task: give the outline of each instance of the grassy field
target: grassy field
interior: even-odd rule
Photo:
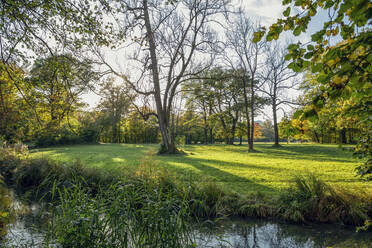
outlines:
[[[321,179],[333,185],[340,185],[352,190],[372,191],[372,182],[366,183],[355,176],[354,167],[360,162],[353,157],[351,152],[342,151],[335,145],[297,144],[284,145],[279,148],[274,148],[269,144],[256,144],[257,153],[248,153],[246,146],[212,145],[193,145],[181,147],[187,155],[162,156],[152,155],[154,169],[165,168],[176,175],[181,180],[204,181],[213,181],[224,188],[243,194],[248,194],[256,192],[261,192],[266,195],[272,195],[289,186],[295,175],[305,175],[311,173],[316,174]],[[98,145],[81,145],[50,148],[32,150],[30,156],[36,158],[47,157],[59,162],[68,163],[79,160],[85,165],[114,171],[119,169],[131,173],[136,171],[150,153],[156,154],[157,145],[104,144],[103,144]]]

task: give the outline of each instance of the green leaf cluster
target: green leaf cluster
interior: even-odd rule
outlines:
[[[278,38],[283,31],[290,30],[297,36],[306,31],[309,23],[321,8],[335,15],[325,23],[323,27],[311,36],[312,42],[306,46],[300,43],[289,45],[286,59],[291,61],[289,67],[295,71],[309,70],[313,73],[320,85],[318,94],[314,95],[311,110],[307,115],[312,116],[326,106],[330,101],[349,100],[354,104],[348,109],[352,115],[357,116],[364,126],[372,126],[372,43],[372,34],[370,26],[372,17],[372,3],[367,0],[333,0],[329,1],[323,0],[312,1],[306,0],[284,0],[282,5],[289,5],[283,13],[285,19],[278,19],[276,23],[271,25],[266,36],[267,41]],[[360,143],[370,142],[371,131],[366,129]],[[342,41],[335,45],[330,44],[330,39],[336,36],[341,37]],[[301,13],[291,16],[291,6],[301,9]],[[264,35],[260,33],[255,41],[259,41]],[[369,173],[370,169],[366,169],[364,174]]]

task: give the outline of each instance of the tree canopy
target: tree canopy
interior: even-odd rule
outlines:
[[[367,161],[365,165],[359,168],[359,173],[363,175],[372,175],[372,150],[371,146],[372,126],[372,41],[371,23],[372,15],[372,3],[367,0],[343,0],[328,1],[322,0],[313,1],[299,0],[284,0],[282,5],[289,5],[283,13],[284,18],[271,25],[267,34],[264,28],[260,31],[255,33],[255,39],[256,43],[264,37],[268,41],[279,38],[281,32],[291,30],[296,37],[307,30],[309,23],[320,10],[329,11],[329,20],[324,23],[323,27],[311,36],[311,42],[304,44],[299,42],[288,46],[287,60],[292,60],[288,67],[297,72],[306,69],[311,71],[320,85],[318,91],[314,95],[309,109],[303,114],[303,118],[316,115],[323,108],[331,104],[330,102],[344,100],[350,103],[347,111],[349,115],[357,116],[360,123],[366,126],[362,134],[357,150],[362,156],[366,156]],[[331,38],[342,40],[334,44]],[[298,14],[290,15],[298,9]]]

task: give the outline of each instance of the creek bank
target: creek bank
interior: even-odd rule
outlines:
[[[212,182],[207,183],[181,182],[166,170],[156,171],[151,169],[151,159],[146,159],[135,174],[117,173],[113,174],[106,171],[86,167],[80,163],[66,164],[60,164],[44,159],[31,159],[24,155],[9,150],[0,154],[0,172],[3,176],[8,187],[14,189],[19,196],[30,201],[38,201],[53,205],[58,210],[54,216],[60,228],[60,234],[59,238],[63,241],[68,241],[63,232],[72,227],[70,235],[80,232],[88,237],[92,234],[85,230],[77,230],[61,220],[67,217],[73,220],[78,219],[81,226],[88,229],[92,223],[98,228],[101,217],[109,212],[112,216],[107,220],[111,229],[116,227],[120,231],[135,231],[123,226],[117,226],[115,219],[130,220],[131,225],[137,224],[152,235],[140,238],[155,240],[160,243],[162,238],[154,234],[152,229],[139,225],[144,221],[153,220],[154,216],[163,220],[162,227],[165,234],[174,223],[174,229],[180,232],[174,237],[174,241],[192,244],[191,227],[190,223],[208,220],[229,219],[234,217],[282,220],[297,223],[336,223],[355,227],[365,225],[367,230],[372,214],[372,203],[371,196],[353,194],[343,189],[335,189],[319,180],[315,176],[297,177],[290,189],[283,191],[279,198],[269,199],[259,194],[244,197],[232,192],[225,191]],[[138,233],[133,232],[130,238],[135,238]],[[157,215],[153,215],[153,209],[158,209]],[[90,210],[86,212],[79,210],[85,208]],[[71,209],[74,211],[67,212],[62,209]],[[171,214],[165,214],[164,208]],[[58,229],[52,231],[58,233]],[[77,237],[76,241],[82,239]],[[104,237],[104,242],[108,242]]]

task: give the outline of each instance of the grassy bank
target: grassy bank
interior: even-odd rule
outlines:
[[[246,194],[239,193],[229,186],[235,182],[228,182],[222,188],[224,181],[210,180],[206,177],[198,181],[193,175],[194,180],[180,180],[179,170],[172,171],[161,165],[157,158],[164,159],[185,159],[186,156],[164,157],[154,157],[150,154],[144,156],[137,166],[133,166],[129,169],[125,167],[121,170],[112,171],[79,162],[64,164],[43,158],[35,158],[35,154],[29,155],[20,155],[11,151],[3,152],[0,161],[0,173],[6,176],[8,185],[15,188],[20,194],[27,195],[32,198],[63,202],[70,194],[62,194],[62,198],[57,196],[64,190],[74,189],[76,184],[87,194],[91,197],[99,197],[106,192],[118,192],[109,188],[126,188],[145,189],[144,193],[138,193],[139,200],[138,209],[142,208],[142,201],[161,202],[165,199],[171,202],[184,203],[188,216],[198,219],[233,216],[266,218],[270,217],[295,222],[310,222],[343,223],[357,226],[372,218],[372,196],[369,192],[352,190],[325,182],[315,174],[299,175],[286,179],[287,186],[276,190],[274,194],[264,194],[268,191],[251,191]]]
[[[274,149],[262,144],[260,153],[249,154],[239,151],[240,147],[232,147],[230,153],[226,152],[229,147],[221,146],[196,146],[186,147],[189,155],[175,156],[156,156],[148,152],[155,146],[143,146],[137,151],[134,146],[99,145],[91,146],[62,147],[34,152],[30,154],[26,151],[22,153],[10,148],[2,148],[0,155],[0,174],[4,177],[6,185],[12,188],[24,199],[45,202],[50,216],[44,242],[46,246],[57,243],[67,247],[195,247],[195,237],[193,237],[193,227],[218,219],[230,217],[243,217],[268,218],[300,223],[339,223],[355,226],[364,226],[359,230],[367,230],[371,228],[372,210],[372,195],[360,189],[370,186],[360,181],[342,181],[331,184],[321,179],[319,175],[329,175],[324,168],[316,174],[309,174],[312,170],[316,171],[319,167],[303,170],[303,175],[284,174],[286,167],[296,170],[295,157],[300,160],[306,155],[294,154],[299,150],[304,153],[303,149],[314,152],[314,146],[295,146]],[[272,158],[277,161],[284,161],[292,155],[292,165],[289,161],[284,165],[278,166],[282,174],[275,175],[274,190],[269,182],[249,179],[243,172],[238,176],[240,170],[255,174],[259,178],[267,178],[273,168],[264,170],[257,164],[253,167],[252,160],[264,162],[269,159],[269,151],[274,154]],[[333,157],[334,163],[352,164],[350,154],[339,151],[338,157]],[[227,157],[235,162],[243,157],[250,162],[236,164],[230,173],[223,164]],[[122,165],[115,164],[110,166],[104,157],[109,155],[113,156],[111,161],[118,160],[118,156],[132,158]],[[186,164],[196,156],[206,156],[205,150],[215,150],[215,156],[198,160],[192,164]],[[175,160],[195,169],[188,169],[181,165],[174,166]],[[127,156],[116,154],[114,148],[119,152],[128,151]],[[339,185],[347,186],[351,183],[354,187],[352,191]],[[338,151],[335,147],[328,147],[329,153]],[[67,154],[81,158],[78,162]],[[214,161],[215,165],[206,166],[207,162]],[[310,165],[309,158],[302,166]],[[89,150],[94,153],[84,156]],[[91,163],[86,162],[93,155]],[[99,167],[99,162],[106,162]],[[245,189],[238,188],[243,184]]]
[[[246,146],[212,145],[208,146],[202,145],[182,146],[187,155],[167,156],[161,156],[153,155],[154,165],[154,170],[167,169],[170,173],[175,174],[178,180],[182,181],[213,182],[223,189],[234,191],[242,195],[256,194],[258,193],[269,196],[279,195],[281,190],[288,188],[290,184],[294,182],[294,177],[300,175],[314,174],[318,178],[326,183],[337,187],[341,186],[353,191],[372,192],[372,182],[367,183],[356,177],[354,169],[359,162],[350,152],[341,150],[335,145],[299,144],[284,145],[279,148],[274,148],[269,144],[256,144],[257,153],[246,153]],[[105,169],[105,171],[122,170],[129,174],[135,172],[141,164],[144,156],[149,152],[155,153],[158,145],[105,144],[98,145],[68,146],[33,150],[29,157],[36,158],[48,158],[60,163],[71,163],[77,160],[88,167]]]

